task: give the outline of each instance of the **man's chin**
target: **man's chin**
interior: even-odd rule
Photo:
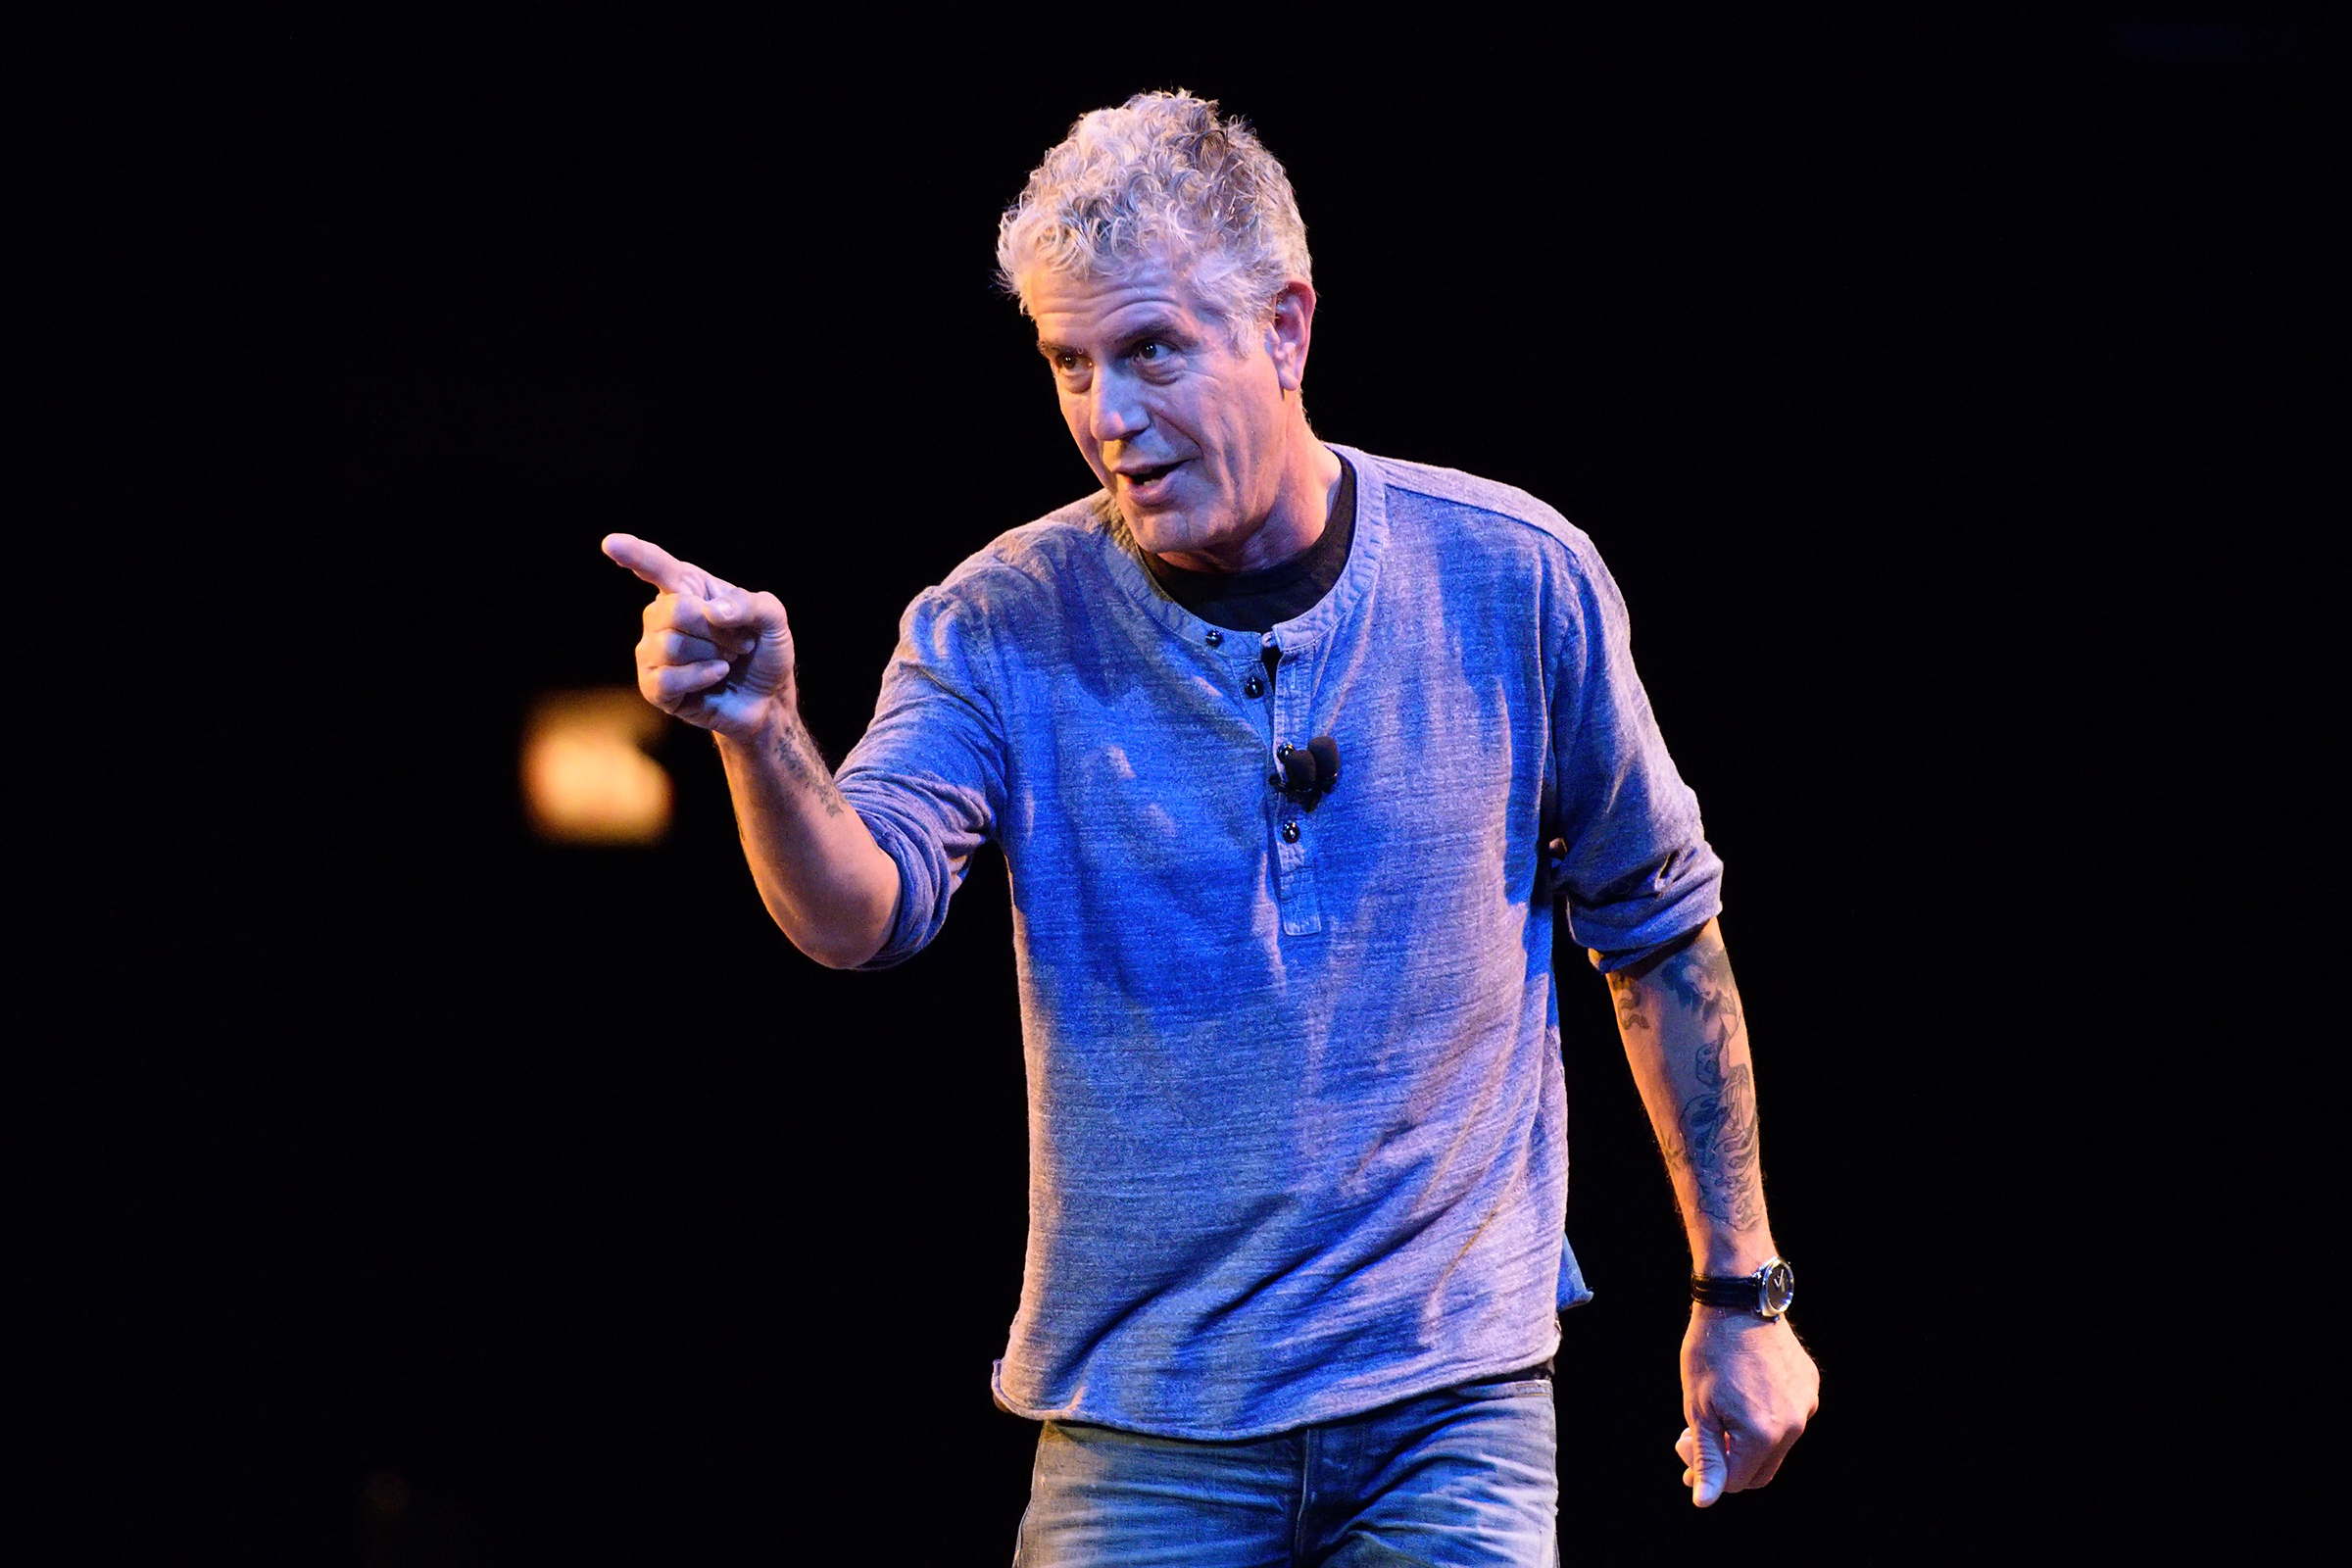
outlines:
[[[1121,512],[1131,534],[1142,549],[1153,555],[1188,552],[1200,549],[1206,530],[1196,526],[1194,519],[1182,512],[1166,509],[1144,510],[1121,504]]]
[[[1204,514],[1180,507],[1137,508],[1122,497],[1118,505],[1129,531],[1141,549],[1158,558],[1177,558],[1172,564],[1191,569],[1211,571],[1229,569],[1218,564],[1219,558],[1237,550],[1246,540],[1249,532],[1234,525],[1228,515]]]

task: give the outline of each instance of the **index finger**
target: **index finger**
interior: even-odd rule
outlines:
[[[1761,1488],[1772,1481],[1801,1434],[1801,1427],[1784,1433],[1778,1443],[1765,1451],[1756,1460],[1743,1486],[1748,1489]]]
[[[626,533],[615,532],[606,536],[602,543],[603,552],[612,560],[630,570],[642,580],[665,592],[700,595],[704,587],[704,576],[697,568],[678,561],[659,546]]]

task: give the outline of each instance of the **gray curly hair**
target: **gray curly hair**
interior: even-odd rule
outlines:
[[[1217,104],[1180,90],[1138,94],[1117,108],[1089,112],[1032,172],[1017,202],[1001,217],[997,250],[1000,283],[1029,310],[1018,279],[1037,267],[1083,279],[1103,276],[1141,258],[1175,267],[1241,342],[1250,326],[1270,315],[1277,293],[1292,279],[1312,282],[1305,228],[1286,172],[1240,117],[1220,117]]]

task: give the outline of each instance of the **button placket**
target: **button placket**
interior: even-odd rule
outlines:
[[[1265,701],[1266,691],[1262,654],[1265,638],[1254,644],[1244,641],[1231,652],[1225,652],[1226,634],[1213,626],[1205,629],[1200,639],[1209,652],[1208,665],[1215,671],[1214,683],[1225,691],[1237,694],[1242,710],[1263,747],[1273,746],[1274,718],[1271,704]],[[1270,775],[1270,785],[1279,790],[1283,780],[1278,770]]]
[[[1285,935],[1307,935],[1321,929],[1306,824],[1300,807],[1278,788],[1283,776],[1279,760],[1285,753],[1304,746],[1309,734],[1309,657],[1302,651],[1285,651],[1274,668],[1271,709],[1277,761],[1272,776],[1277,787],[1268,794],[1269,824],[1273,831],[1277,887]],[[1278,641],[1269,633],[1262,641],[1262,648],[1278,649]]]

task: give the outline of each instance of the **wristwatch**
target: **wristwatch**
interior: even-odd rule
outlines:
[[[1702,1304],[1746,1311],[1769,1321],[1784,1316],[1793,1301],[1793,1273],[1789,1264],[1776,1255],[1749,1276],[1725,1278],[1693,1275],[1690,1282],[1692,1300]]]

